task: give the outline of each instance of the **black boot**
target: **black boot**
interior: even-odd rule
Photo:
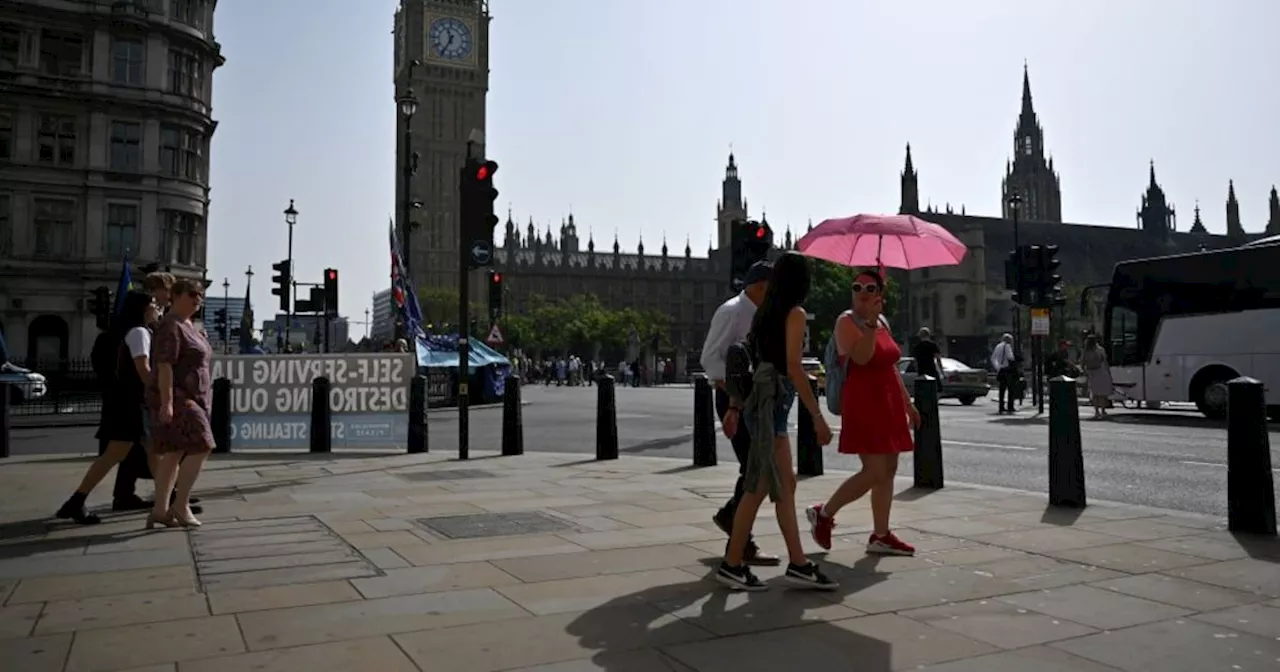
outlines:
[[[55,515],[57,519],[68,519],[80,525],[91,525],[100,523],[101,519],[96,515],[88,512],[84,505],[88,495],[76,492],[62,505]]]

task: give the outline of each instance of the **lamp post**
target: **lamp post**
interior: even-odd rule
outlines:
[[[298,212],[294,206],[294,200],[290,198],[288,207],[283,212],[288,229],[288,243],[287,256],[289,275],[287,287],[292,285],[293,260],[292,255],[293,229],[297,220]],[[289,307],[286,317],[284,341],[286,345],[289,343],[289,331],[294,311],[294,297],[290,296]]]
[[[1015,265],[1015,289],[1023,296],[1022,279],[1022,270],[1021,257],[1017,255],[1020,246],[1019,235],[1019,216],[1022,200],[1019,193],[1015,192],[1007,199],[1012,221]],[[1020,327],[1020,309],[1016,303],[1013,307],[1013,319],[1012,332],[1014,340],[1014,354],[1016,359],[1020,356],[1021,350]]]
[[[224,321],[220,334],[224,344],[224,354],[230,354],[229,349],[229,325],[228,321]],[[229,279],[224,276],[224,281],[222,285],[224,289],[224,315],[229,315],[228,306],[229,308],[229,288],[230,286]]]
[[[412,121],[418,108],[418,101],[412,87],[413,70],[420,63],[415,59],[409,63],[404,91],[396,100],[399,113],[403,120],[402,135],[401,196],[400,236],[402,256],[403,271],[408,282],[406,286],[412,285],[412,228],[411,219],[414,201],[411,195],[411,183],[417,169],[417,153],[412,150],[413,142]],[[405,338],[404,327],[400,326],[400,335]]]

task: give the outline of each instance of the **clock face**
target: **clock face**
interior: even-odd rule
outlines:
[[[434,20],[430,25],[428,33],[428,47],[433,57],[448,60],[465,60],[470,57],[472,49],[472,37],[470,28],[466,23],[459,19],[451,17],[442,17]]]

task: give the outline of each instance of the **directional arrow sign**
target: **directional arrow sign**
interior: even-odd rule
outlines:
[[[488,266],[492,260],[493,252],[493,246],[491,241],[477,240],[471,244],[469,251],[470,261],[473,267],[481,267]]]

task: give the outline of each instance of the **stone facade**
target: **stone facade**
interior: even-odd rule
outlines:
[[[397,119],[397,229],[407,250],[406,258],[415,288],[457,288],[459,275],[458,174],[467,156],[467,145],[474,131],[484,132],[489,66],[489,9],[485,0],[403,0],[395,16],[394,80],[397,98],[411,89],[418,102],[417,112],[411,119],[411,151],[417,155],[418,168],[408,195],[404,194],[401,172],[405,158],[406,135],[403,115]],[[471,274],[470,290],[472,298],[482,296],[485,275],[479,270]],[[400,205],[407,199],[418,204],[407,232]],[[483,142],[474,148],[483,157]]]
[[[1007,167],[1002,187],[1004,210],[1001,218],[968,215],[962,206],[958,213],[949,204],[942,209],[920,208],[919,176],[908,146],[901,181],[901,210],[947,227],[969,247],[970,253],[961,265],[896,274],[905,281],[903,297],[908,310],[899,312],[899,334],[912,334],[921,326],[929,326],[947,354],[972,364],[981,364],[1000,333],[1010,330],[1015,310],[1005,286],[1004,262],[1015,246],[1015,234],[1018,244],[1059,245],[1060,274],[1068,285],[1078,287],[1108,283],[1116,262],[1239,245],[1261,235],[1247,232],[1240,220],[1233,183],[1229,182],[1225,216],[1227,235],[1209,234],[1201,220],[1198,204],[1190,231],[1177,231],[1176,210],[1157,181],[1154,163],[1149,167],[1148,185],[1141,197],[1134,229],[1062,222],[1059,183],[1051,158],[1046,158],[1043,131],[1033,108],[1029,79],[1024,70],[1021,111],[1015,136],[1015,158]],[[1269,229],[1280,229],[1280,200],[1272,189]],[[1079,320],[1080,305],[1061,308],[1052,319]],[[1015,193],[1021,198],[1016,225],[1008,202]]]
[[[88,296],[96,286],[115,288],[125,254],[139,264],[157,263],[182,276],[202,277],[206,263],[209,144],[217,124],[211,118],[212,74],[224,61],[212,32],[216,0],[135,0],[69,3],[52,0],[19,0],[0,4],[0,326],[15,356],[44,361],[87,355],[97,333],[94,317],[86,312]]]

